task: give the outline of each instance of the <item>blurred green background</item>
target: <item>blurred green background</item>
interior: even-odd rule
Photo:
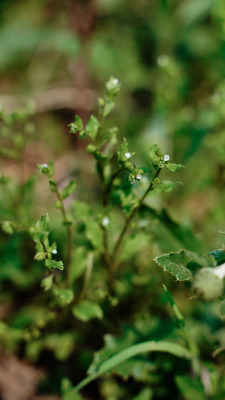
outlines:
[[[36,120],[38,126],[35,147],[28,149],[26,155],[29,168],[35,168],[36,163],[51,157],[72,170],[78,166],[83,155],[82,145],[71,140],[67,132],[67,124],[77,112],[85,119],[97,108],[96,96],[103,91],[105,81],[112,75],[118,77],[122,85],[122,91],[113,119],[120,128],[121,137],[126,136],[131,142],[142,164],[146,161],[150,144],[155,140],[176,161],[186,165],[179,178],[185,184],[173,195],[168,195],[164,201],[173,217],[193,226],[203,242],[206,250],[221,245],[221,237],[217,231],[224,228],[225,136],[224,124],[225,72],[225,9],[223,0],[185,0],[181,1],[157,0],[70,0],[66,1],[48,0],[26,0],[20,1],[0,0],[0,85],[1,89],[0,103],[7,111],[32,101],[38,112]],[[92,173],[85,155],[86,173]]]
[[[77,113],[86,121],[97,109],[97,97],[103,95],[105,83],[111,75],[118,78],[122,85],[117,104],[109,119],[109,125],[118,125],[121,139],[126,136],[130,145],[129,151],[135,151],[137,166],[148,166],[150,145],[155,141],[172,160],[185,166],[173,179],[183,182],[171,193],[149,198],[147,203],[154,208],[150,230],[153,245],[149,246],[149,236],[144,232],[138,234],[125,248],[135,267],[132,271],[128,262],[119,282],[122,300],[122,306],[118,313],[107,309],[106,323],[81,326],[79,321],[74,322],[69,314],[56,312],[56,321],[46,309],[46,294],[39,291],[44,269],[33,259],[34,249],[26,232],[9,237],[1,233],[1,263],[0,277],[1,301],[7,310],[0,310],[11,329],[0,326],[0,342],[7,345],[11,351],[36,363],[42,348],[47,350],[40,362],[41,366],[54,364],[48,371],[53,379],[45,391],[59,393],[60,378],[67,375],[76,382],[82,379],[95,351],[103,345],[102,334],[123,331],[123,321],[139,319],[138,313],[147,310],[147,322],[142,322],[141,337],[144,341],[154,332],[153,337],[173,337],[175,329],[161,291],[162,280],[175,291],[176,300],[187,316],[199,342],[208,328],[203,348],[206,360],[210,359],[208,331],[220,329],[216,307],[186,301],[190,294],[186,287],[175,282],[155,266],[148,268],[154,256],[169,251],[176,251],[182,246],[201,255],[222,246],[224,239],[219,232],[225,228],[225,0],[0,0],[0,106],[8,112],[28,106],[36,110],[31,123],[25,126],[28,139],[22,151],[22,159],[8,158],[2,149],[6,139],[2,130],[0,154],[0,177],[7,176],[13,178],[15,185],[11,192],[3,185],[0,210],[0,220],[14,220],[28,226],[49,211],[53,239],[58,243],[59,253],[63,254],[66,237],[59,214],[52,206],[53,198],[45,179],[37,178],[37,164],[53,160],[56,167],[56,178],[63,186],[71,177],[77,181],[76,199],[99,204],[99,184],[91,154],[86,153],[86,143],[69,133],[68,125]],[[20,340],[17,329],[33,329],[39,316],[37,310],[40,304],[41,316],[50,327],[45,329],[43,343],[29,342],[26,351],[17,344]],[[155,399],[169,398],[171,380],[163,360],[164,369],[157,384],[160,389]],[[73,344],[76,352],[67,365],[54,363],[54,356],[60,362],[70,357]],[[224,345],[224,331],[221,327],[216,340]],[[20,125],[13,137],[19,142],[21,138]],[[144,248],[134,256],[136,245]],[[166,382],[163,394],[161,382]],[[116,229],[120,221],[118,216],[115,225]],[[102,398],[111,399],[107,393]],[[34,186],[34,194],[29,194]]]

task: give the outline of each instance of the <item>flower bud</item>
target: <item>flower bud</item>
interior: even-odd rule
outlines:
[[[211,268],[202,268],[195,276],[193,281],[192,288],[197,297],[198,297],[203,300],[208,301],[212,301],[217,299],[223,294],[223,290],[224,286],[223,283],[223,279],[219,276],[216,267],[215,269]]]

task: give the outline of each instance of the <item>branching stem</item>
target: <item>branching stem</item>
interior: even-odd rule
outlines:
[[[111,268],[114,273],[115,268],[115,264],[118,253],[119,252],[122,241],[128,229],[133,218],[143,203],[145,199],[151,190],[152,190],[154,181],[158,176],[161,170],[162,169],[158,169],[154,175],[148,188],[140,199],[137,205],[133,209],[131,213],[127,219],[126,220],[123,228],[116,242],[112,255],[112,261]]]

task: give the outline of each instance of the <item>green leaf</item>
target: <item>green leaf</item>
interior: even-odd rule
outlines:
[[[133,398],[133,400],[151,400],[153,396],[153,392],[150,388],[146,388],[142,390],[138,395]]]
[[[61,194],[61,198],[63,199],[67,198],[70,194],[72,194],[76,187],[76,184],[72,179],[67,186],[62,190]]]
[[[115,105],[115,101],[114,101],[110,99],[106,101],[104,108],[104,117],[105,117],[111,112]]]
[[[1,227],[4,233],[9,234],[7,235],[12,235],[14,233],[15,229],[15,223],[12,221],[4,221],[2,222],[1,223]]]
[[[168,300],[174,312],[178,326],[180,329],[184,329],[185,327],[185,322],[182,314],[177,306],[174,301],[169,291],[165,285],[163,283],[163,287],[166,294]]]
[[[160,168],[163,160],[163,155],[158,145],[155,142],[150,148],[149,155],[150,153],[150,158],[155,169],[156,168]]]
[[[87,250],[85,247],[81,247],[81,246],[75,249],[72,254],[71,267],[70,282],[71,284],[78,278],[82,275],[85,270],[87,262]]]
[[[183,169],[183,165],[179,164],[171,163],[167,163],[166,165],[165,163],[165,168],[172,172],[175,172],[181,169],[182,167]]]
[[[130,153],[128,150],[128,143],[126,139],[127,138],[123,138],[123,141],[117,153],[118,155],[118,160],[120,164],[123,164],[128,161],[129,163],[129,159],[136,153]]]
[[[176,182],[164,181],[159,183],[153,188],[157,191],[161,193],[168,192],[172,191],[177,185],[182,185],[182,183],[180,182]]]
[[[84,130],[83,129],[83,123],[81,118],[77,115],[75,115],[75,119],[73,123],[71,123],[68,125],[70,128],[70,132],[73,134],[80,133],[82,136],[82,134]]]
[[[215,259],[216,260],[216,264],[219,265],[223,263],[225,263],[225,250],[223,249],[217,249],[219,250],[215,250],[208,253],[208,255],[212,255]]]
[[[64,268],[63,262],[62,261],[50,260],[46,259],[45,262],[45,266],[49,269],[56,269],[63,270]]]
[[[91,375],[87,377],[78,384],[70,393],[76,393],[88,384],[102,375],[110,371],[127,360],[138,355],[143,353],[154,352],[165,352],[173,355],[178,357],[190,359],[191,355],[189,351],[184,347],[178,344],[164,341],[154,342],[156,341],[149,341],[134,345],[122,351],[111,357],[100,365],[99,369],[96,373]]]
[[[200,380],[198,378],[194,378],[187,376],[176,376],[175,379],[177,385],[179,389],[185,400],[206,400],[206,397],[204,393],[204,389],[202,384]]]
[[[66,289],[62,288],[55,287],[54,289],[54,293],[56,297],[57,297],[60,302],[61,305],[65,305],[69,304],[73,301],[74,297],[74,294],[72,290],[70,289],[64,288]]]
[[[225,300],[222,300],[220,303],[220,313],[221,317],[223,317],[224,319],[225,315]]]
[[[43,232],[48,233],[50,229],[49,224],[49,218],[48,214],[44,214],[46,215],[41,216],[40,220],[35,224],[36,230],[36,231],[41,233]]]
[[[112,373],[120,376],[125,380],[129,379],[127,378],[132,378],[136,381],[142,382],[146,383],[151,381],[151,375],[154,370],[155,372],[155,363],[150,362],[148,359],[143,359],[143,355],[141,355],[139,360],[138,356],[133,359],[130,359],[117,366],[110,372]]]
[[[154,260],[158,265],[162,267],[164,271],[170,272],[178,281],[191,280],[192,280],[192,274],[188,268],[186,268],[188,264],[192,262],[196,262],[196,256],[192,253],[188,251],[182,250],[177,251],[179,252],[169,253],[156,257]]]
[[[87,371],[88,375],[96,373],[99,369],[100,365],[110,357],[123,350],[135,344],[139,338],[139,336],[136,329],[131,329],[126,327],[123,331],[121,336],[118,337],[111,334],[104,334],[104,347],[94,354],[93,360]]]
[[[87,125],[86,128],[86,134],[90,136],[90,138],[94,141],[96,137],[99,127],[99,122],[95,116],[91,115]]]
[[[46,253],[43,251],[39,251],[35,254],[34,258],[35,260],[40,261],[44,260],[46,256]]]
[[[53,275],[49,275],[49,276],[43,279],[41,283],[41,287],[45,290],[43,291],[47,291],[50,290],[53,284]]]
[[[77,217],[81,219],[84,219],[90,216],[91,214],[91,210],[90,205],[84,202],[75,201],[74,206],[75,212]]]
[[[82,302],[77,305],[78,306],[73,307],[72,311],[74,316],[84,322],[86,322],[94,318],[102,319],[103,317],[103,312],[100,306],[96,303],[92,302],[88,300],[83,300]]]
[[[61,389],[63,394],[62,396],[62,400],[65,400],[65,396],[72,390],[73,386],[71,382],[68,378],[64,377],[61,382]],[[82,400],[82,397],[78,393],[75,395],[71,395],[73,396],[68,395],[67,398],[67,400]]]

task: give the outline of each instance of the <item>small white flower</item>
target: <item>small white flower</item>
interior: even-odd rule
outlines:
[[[112,82],[116,87],[118,85],[119,81],[117,78],[114,78],[112,81]]]
[[[131,153],[127,152],[125,154],[125,158],[128,159],[131,157]]]
[[[169,155],[164,155],[164,159],[165,163],[167,161],[169,161],[170,157]]]
[[[48,168],[48,164],[42,164],[41,167],[44,168]]]
[[[219,277],[221,279],[223,279],[225,276],[225,263],[221,264],[220,266],[216,267],[213,269],[213,273]]]
[[[141,174],[137,174],[136,177],[137,180],[141,180],[142,179],[142,175]]]
[[[102,224],[104,227],[108,226],[110,221],[108,217],[104,217],[102,221]]]
[[[167,65],[169,61],[169,57],[167,55],[163,54],[162,54],[158,56],[157,61],[158,65],[162,67],[166,66]]]
[[[57,254],[57,250],[55,249],[53,249],[52,252],[52,254]]]

